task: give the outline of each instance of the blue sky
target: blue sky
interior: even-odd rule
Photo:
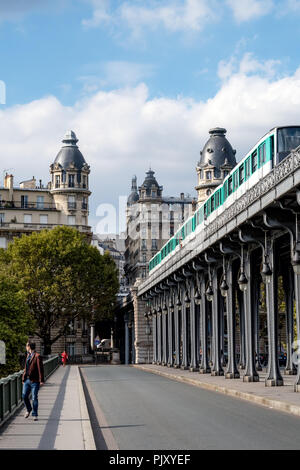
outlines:
[[[228,137],[240,158],[272,125],[299,122],[300,80],[299,36],[300,0],[129,0],[12,0],[0,3],[0,79],[6,84],[6,104],[0,105],[0,150],[2,157],[0,176],[7,167],[12,166],[18,182],[34,175],[48,181],[48,168],[60,147],[60,142],[66,130],[72,127],[78,136],[80,147],[91,167],[91,182],[93,193],[91,201],[91,222],[95,230],[99,218],[96,214],[97,207],[103,203],[117,205],[119,196],[129,194],[131,175],[136,174],[140,185],[150,163],[166,195],[177,195],[183,191],[195,195],[196,175],[195,168],[210,127],[219,125],[228,129]]]

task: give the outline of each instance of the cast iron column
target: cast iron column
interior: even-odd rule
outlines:
[[[194,372],[199,370],[197,362],[196,342],[196,316],[195,295],[195,289],[194,280],[191,281],[190,294],[190,323],[191,345],[191,357],[190,372]]]
[[[246,359],[246,351],[245,330],[245,308],[244,296],[243,291],[242,293],[238,287],[237,292],[237,296],[239,308],[239,322],[240,344],[240,352],[239,367],[242,371],[243,370],[245,369]]]
[[[212,285],[213,293],[212,308],[213,330],[213,348],[214,352],[213,357],[213,367],[210,375],[216,376],[220,376],[224,375],[224,371],[222,367],[221,359],[220,342],[220,335],[221,333],[220,326],[221,302],[223,302],[223,298],[221,296],[219,286],[220,280],[218,274],[218,268],[214,265],[212,268]]]
[[[294,273],[293,269],[290,264],[286,266],[282,271],[283,284],[286,308],[286,326],[287,348],[287,356],[285,372],[286,375],[296,375],[297,371],[295,366],[293,362],[293,358],[292,347],[294,340],[294,333],[293,329],[294,323]]]
[[[201,358],[201,362],[199,372],[202,374],[210,373],[211,371],[209,364],[208,357],[208,302],[205,293],[206,289],[205,278],[204,274],[200,273],[199,279],[201,300],[200,301],[200,320],[201,328],[200,326],[201,342],[201,347],[202,351]]]
[[[182,338],[183,358],[181,368],[185,370],[189,369],[188,364],[187,350],[188,344],[187,345],[188,340],[187,321],[187,308],[185,302],[184,303],[185,293],[183,289],[182,294],[182,300],[183,298],[182,304],[182,308],[181,312],[182,316]]]
[[[240,376],[237,366],[236,359],[236,304],[235,300],[236,290],[236,280],[237,270],[233,268],[233,262],[232,258],[229,258],[227,266],[226,276],[228,285],[228,288],[226,300],[227,322],[228,332],[228,365],[227,370],[225,376],[226,379],[232,379],[239,378]]]
[[[269,387],[274,386],[283,386],[283,379],[280,372],[278,358],[278,281],[277,256],[279,256],[278,250],[275,249],[276,245],[274,240],[271,236],[267,241],[267,253],[269,262],[270,272],[269,276],[265,276],[266,290],[267,317],[268,327],[268,354],[269,358],[268,363],[267,376],[264,384]]]

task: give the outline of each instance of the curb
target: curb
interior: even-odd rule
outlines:
[[[266,407],[279,411],[288,413],[300,417],[300,406],[260,396],[253,393],[242,392],[237,390],[213,384],[206,383],[186,377],[182,376],[177,376],[163,371],[153,370],[148,368],[141,365],[135,364],[131,366],[138,369],[165,377],[180,382],[189,384],[208,390],[220,393],[254,403]]]
[[[80,407],[82,422],[82,427],[84,447],[85,450],[96,450],[96,446],[95,443],[89,415],[85,398],[82,382],[82,378],[80,372],[79,367],[77,367],[78,381],[79,393]]]

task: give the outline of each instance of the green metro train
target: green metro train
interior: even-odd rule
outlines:
[[[221,215],[223,211],[233,204],[247,191],[261,179],[267,175],[277,165],[294,149],[300,145],[300,126],[287,126],[285,127],[276,127],[272,129],[260,139],[257,143],[226,177],[222,183],[207,199],[187,221],[180,227],[176,233],[149,262],[149,276],[153,275],[155,271],[198,234],[203,228],[204,221],[208,224]]]

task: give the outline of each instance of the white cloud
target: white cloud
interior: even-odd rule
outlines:
[[[239,60],[237,55],[233,55],[228,61],[224,60],[220,61],[218,67],[218,76],[224,81],[231,77],[234,74],[250,75],[252,74],[261,75],[267,78],[272,78],[276,76],[278,72],[279,66],[281,65],[281,61],[272,59],[270,60],[260,61],[255,58],[253,54],[248,52]]]
[[[206,101],[197,101],[182,97],[175,99],[163,98],[149,99],[148,88],[144,84],[108,92],[101,91],[79,101],[73,107],[63,106],[53,95],[27,104],[4,109],[0,113],[0,153],[1,157],[0,180],[5,169],[12,168],[18,182],[34,176],[38,179],[42,176],[45,183],[49,180],[49,168],[60,148],[64,132],[71,128],[77,133],[80,148],[91,168],[91,221],[95,222],[96,207],[101,203],[116,203],[119,195],[129,194],[132,174],[137,174],[140,185],[150,164],[156,173],[158,182],[164,186],[164,195],[178,195],[181,191],[195,194],[196,176],[195,167],[199,158],[199,153],[208,138],[208,129],[217,126],[226,127],[228,139],[237,150],[237,158],[241,158],[267,130],[276,125],[293,124],[299,122],[300,90],[300,68],[292,75],[280,79],[269,73],[270,66],[245,56],[227,75],[217,94]]]
[[[89,0],[93,7],[93,15],[91,19],[84,19],[82,22],[85,27],[96,27],[104,23],[124,24],[130,28],[135,35],[141,33],[145,28],[150,29],[155,29],[160,26],[171,32],[183,31],[185,32],[198,31],[202,30],[207,23],[215,20],[216,16],[214,7],[217,3],[216,0],[178,0],[174,1],[168,0],[161,1],[153,0],[148,1],[148,6],[141,6],[141,2],[122,2],[120,6],[113,11],[111,10],[112,3],[108,0]]]
[[[232,10],[235,18],[237,22],[242,22],[247,21],[267,15],[273,9],[274,5],[273,0],[227,0],[227,4]]]

